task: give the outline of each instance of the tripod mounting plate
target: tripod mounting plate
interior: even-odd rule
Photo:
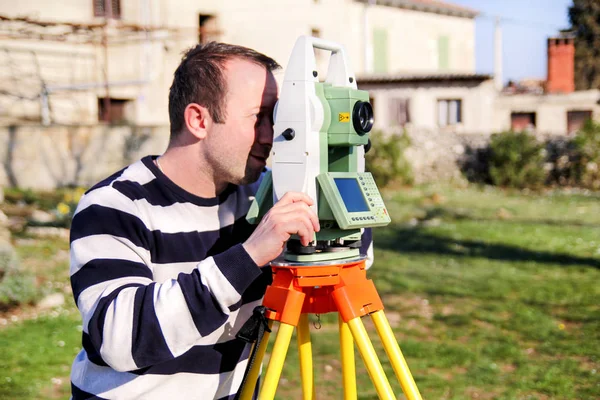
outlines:
[[[291,261],[284,258],[280,257],[272,261],[270,264],[273,267],[316,267],[338,265],[342,262],[345,263],[356,263],[362,261],[366,259],[366,255],[357,255],[359,256],[341,260],[338,259],[334,260],[326,260],[311,262]]]

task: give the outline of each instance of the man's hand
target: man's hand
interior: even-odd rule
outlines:
[[[294,234],[299,235],[302,245],[307,246],[314,238],[314,233],[320,230],[318,218],[315,212],[310,208],[314,203],[312,199],[303,193],[288,192],[275,204],[263,218],[253,233],[243,245],[250,256],[259,266],[265,265],[280,255],[284,248],[286,241]]]

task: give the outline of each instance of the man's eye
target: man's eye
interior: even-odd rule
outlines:
[[[274,125],[274,120],[272,111],[271,113],[265,112],[264,111],[253,115],[256,119],[256,124],[259,125],[267,120],[269,120],[268,121],[270,125]]]

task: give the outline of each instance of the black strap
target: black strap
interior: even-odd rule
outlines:
[[[237,393],[233,400],[239,400],[241,394],[244,387],[247,383],[247,379],[250,371],[255,361],[257,353],[265,332],[272,332],[268,325],[268,320],[265,315],[267,308],[261,305],[254,308],[253,314],[243,325],[236,335],[236,338],[244,341],[248,343],[252,343],[256,342],[249,357],[243,380]]]

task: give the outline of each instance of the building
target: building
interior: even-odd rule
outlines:
[[[521,84],[516,91],[514,86],[507,88],[498,95],[494,107],[494,125],[495,131],[513,130],[517,131],[528,130],[547,135],[574,135],[588,119],[600,119],[600,90],[575,91],[574,78],[574,37],[566,31],[555,37],[548,38],[547,43],[548,60],[547,79],[542,86],[533,87]]]
[[[472,73],[468,74],[406,75],[369,76],[356,78],[360,87],[369,91],[376,116],[375,128],[390,132],[407,130],[415,134],[424,134],[428,132],[450,132],[460,134],[491,134],[496,92],[492,76]]]
[[[377,68],[377,57],[375,52],[375,68],[363,72],[356,77],[359,87],[370,92],[376,115],[375,128],[390,132],[406,131],[420,135],[430,132],[450,132],[460,134],[488,134],[492,133],[493,109],[496,93],[492,75],[475,74],[475,61],[474,44],[476,11],[448,3],[424,0],[420,1],[392,1],[376,2],[385,6],[368,15],[374,19],[371,25],[380,26],[383,20],[377,13],[385,14],[394,27],[393,36],[395,42],[392,46],[401,58],[388,69]],[[414,27],[411,31],[406,27]]]
[[[423,0],[248,0],[243,2],[143,0],[64,0],[59,8],[49,2],[31,0],[0,6],[0,51],[4,52],[0,66],[0,124],[42,123],[47,124],[93,124],[105,122],[158,126],[168,125],[167,96],[173,72],[180,59],[182,51],[200,41],[217,40],[244,45],[271,55],[285,67],[293,45],[299,35],[312,35],[344,44],[360,85],[373,90],[380,125],[414,123],[433,128],[432,120],[447,126],[459,126],[466,130],[479,130],[481,124],[472,119],[482,113],[472,108],[483,94],[488,77],[474,74],[474,11],[440,1]],[[406,87],[405,96],[390,96],[386,89],[395,85],[398,90]],[[317,51],[319,70],[326,71],[327,55]]]

